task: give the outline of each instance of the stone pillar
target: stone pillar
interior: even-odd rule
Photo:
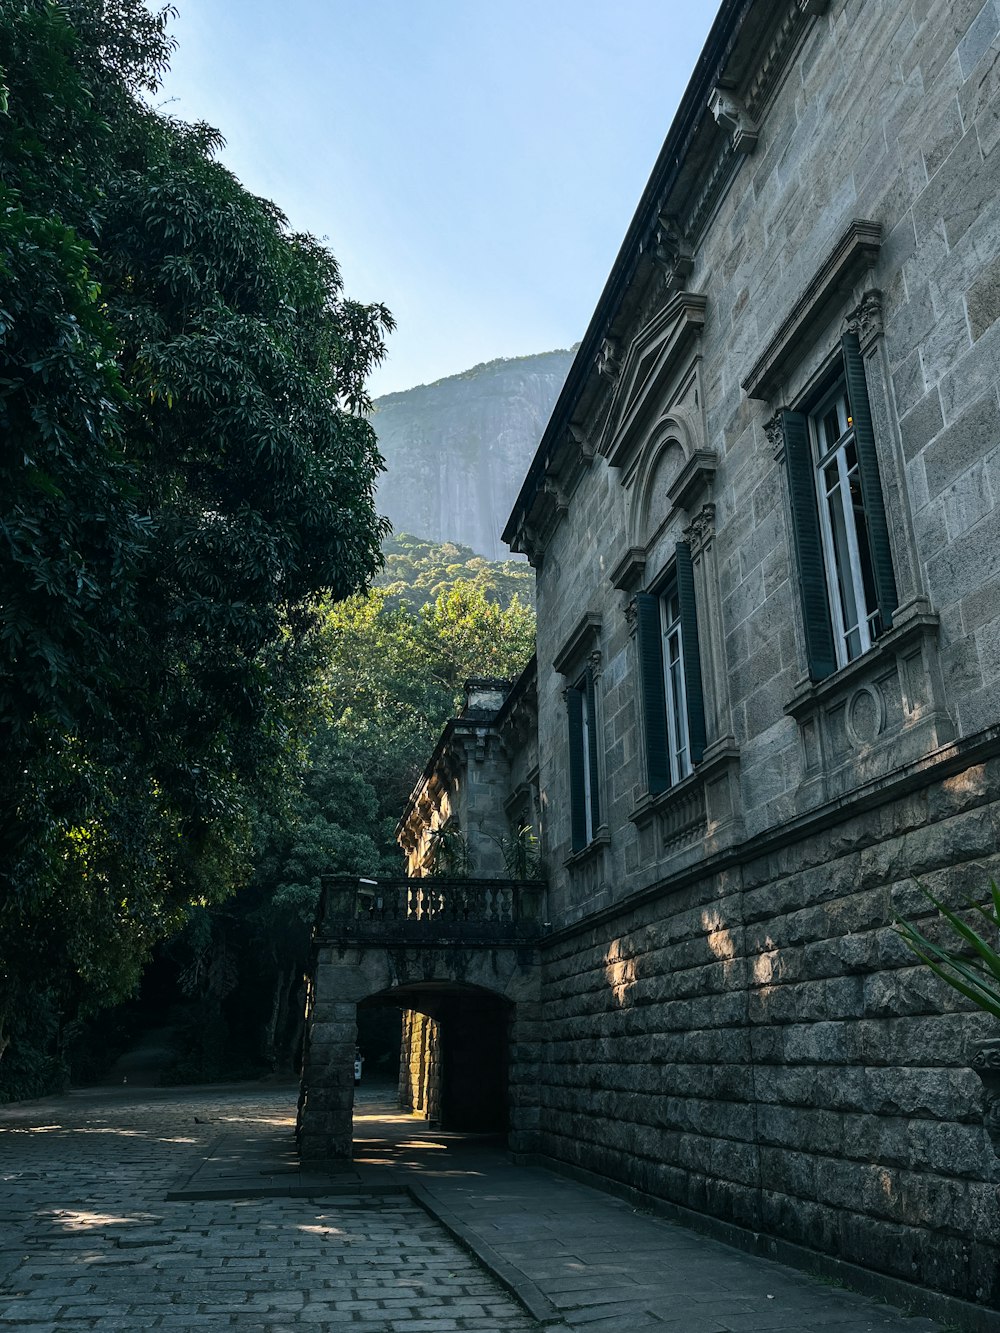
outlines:
[[[307,1040],[298,1123],[299,1152],[304,1162],[351,1158],[353,1137],[354,1061],[357,1038],[356,1005],[352,1002],[321,1002],[311,1004],[307,1019]]]
[[[523,1000],[516,1005],[510,1025],[509,1048],[509,1087],[508,1092],[509,1114],[508,1146],[512,1154],[521,1156],[539,1151],[540,1111],[539,1074],[542,1045],[541,1005],[537,1001]]]

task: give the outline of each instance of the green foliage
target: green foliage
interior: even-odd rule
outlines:
[[[152,14],[140,0],[22,0],[0,7],[0,440],[0,728],[0,1048],[44,989],[59,1014],[86,1012],[132,992],[154,942],[178,928],[192,902],[218,900],[247,878],[260,809],[279,809],[297,774],[317,703],[324,624],[320,601],[352,595],[374,577],[385,527],[372,506],[379,458],[364,383],[392,323],[384,308],[348,301],[334,257],[313,238],[293,233],[276,207],[249,194],[212,156],[221,139],[210,127],[184,125],[152,111],[142,95],[154,90],[170,56],[166,10]]]
[[[452,542],[432,543],[400,532],[390,537],[383,545],[384,569],[376,580],[377,586],[385,589],[387,602],[392,606],[406,605],[415,610],[447,591],[458,579],[468,581],[481,590],[489,601],[506,607],[516,594],[522,604],[534,607],[534,573],[524,561],[491,562],[478,555],[470,548]]]
[[[460,577],[417,612],[380,589],[325,607],[321,634],[323,724],[316,728],[305,756],[302,787],[279,807],[261,813],[257,821],[253,875],[235,899],[199,915],[201,934],[191,928],[171,947],[182,976],[230,977],[230,990],[218,984],[190,996],[189,1017],[175,1076],[179,1080],[294,1069],[301,1032],[301,978],[308,961],[310,929],[325,874],[392,875],[403,870],[393,832],[404,804],[445,723],[461,701],[463,680],[474,674],[518,675],[533,651],[534,614],[513,595],[506,606],[488,599],[482,586]],[[473,872],[461,837],[446,829],[439,835],[438,873],[455,876]],[[532,842],[522,831],[520,851],[531,862]]]
[[[530,825],[518,826],[510,835],[503,836],[498,840],[507,876],[513,880],[527,880],[539,878],[542,874],[542,865],[539,840]]]
[[[965,920],[918,883],[918,888],[944,920],[956,944],[951,947],[934,942],[913,923],[903,918],[897,918],[897,931],[921,961],[950,986],[985,1012],[1000,1018],[1000,954]],[[1000,889],[995,882],[990,882],[990,900],[983,904],[968,903],[968,910],[987,923],[994,935],[1000,927]]]
[[[475,874],[475,863],[469,849],[466,837],[455,822],[450,819],[431,832],[429,862],[430,875],[435,878],[467,878]]]

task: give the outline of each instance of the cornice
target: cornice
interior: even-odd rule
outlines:
[[[580,422],[582,398],[595,399],[599,357],[603,372],[615,375],[616,339],[627,321],[622,308],[642,302],[635,292],[648,286],[654,274],[661,283],[665,272],[669,290],[682,290],[692,269],[699,238],[746,152],[752,150],[750,122],[763,123],[771,97],[808,29],[826,11],[828,0],[723,0],[718,13],[549,422],[502,535],[509,544],[520,541],[554,449],[572,417]],[[740,116],[733,99],[741,102],[743,125],[716,122],[709,107],[715,93],[726,94],[716,103],[720,110]]]
[[[804,342],[808,342],[809,330],[826,315],[834,301],[841,299],[844,291],[849,291],[860,276],[877,263],[882,241],[881,223],[865,219],[854,219],[826,258],[808,286],[796,302],[742,382],[742,386],[750,398],[770,401],[779,387],[782,375],[787,366],[799,356]]]

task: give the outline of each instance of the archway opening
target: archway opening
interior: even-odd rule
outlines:
[[[357,1006],[359,1035],[371,1026],[374,1015],[389,1008],[399,1013],[398,1101],[400,1105],[441,1130],[466,1133],[506,1134],[509,1124],[508,1100],[510,1031],[515,1006],[499,995],[479,987],[449,982],[426,982],[397,987],[367,998]]]

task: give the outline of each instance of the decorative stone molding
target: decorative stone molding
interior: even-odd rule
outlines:
[[[1000,1157],[1000,1037],[973,1043],[970,1054],[970,1065],[980,1077],[984,1087],[984,1125],[996,1156]]]
[[[696,558],[702,554],[715,537],[715,519],[716,507],[714,503],[709,502],[704,505],[684,530],[684,537],[690,547],[692,558]]]
[[[690,354],[699,337],[706,318],[707,296],[689,291],[678,291],[638,333],[628,350],[610,409],[601,449],[612,467],[625,467],[634,457],[669,397],[669,390],[687,367]]]
[[[871,650],[821,682],[801,681],[785,711],[799,723],[803,776],[797,795],[800,810],[840,797],[864,783],[887,774],[953,740],[955,726],[948,711],[937,651],[938,620],[924,601],[917,599],[896,610],[892,629],[878,639]]]
[[[565,676],[573,672],[586,658],[599,650],[599,643],[602,626],[602,616],[596,611],[587,611],[578,623],[569,637],[554,658],[553,668],[557,674]]]
[[[759,127],[756,121],[749,115],[746,107],[741,99],[728,89],[718,87],[713,90],[708,103],[710,112],[719,124],[732,131],[731,143],[734,150],[739,154],[750,155],[756,147],[759,135]]]
[[[596,452],[593,444],[588,434],[576,423],[570,422],[567,429],[567,435],[570,442],[576,452],[577,460],[582,466],[588,468],[592,465]]]
[[[783,464],[785,456],[785,443],[782,419],[782,414],[785,409],[782,407],[770,418],[765,422],[764,429],[768,440],[771,446],[774,459],[779,465]]]
[[[569,510],[569,499],[562,487],[555,478],[548,476],[543,483],[543,493],[551,497],[554,503],[554,512],[558,519],[565,517]]]
[[[647,559],[646,549],[642,547],[630,547],[610,574],[610,580],[613,586],[623,592],[630,592],[640,586],[643,580]]]
[[[882,241],[881,223],[855,218],[846,230],[743,380],[741,385],[749,397],[769,401],[774,396],[786,368],[801,357],[803,345],[808,345],[833,303],[841,300],[845,288],[849,289],[861,274],[873,268],[878,258]]]
[[[786,66],[796,43],[804,32],[806,22],[811,17],[823,15],[829,7],[829,0],[791,0],[746,90],[744,102],[751,115],[760,119],[763,108]]]
[[[666,275],[668,291],[682,291],[694,267],[693,249],[676,218],[661,214],[653,231],[652,256],[655,263]]]
[[[739,767],[738,749],[730,738],[709,747],[702,761],[692,774],[663,793],[643,796],[628,817],[638,827],[651,859],[656,861],[698,843],[708,852],[737,840],[744,833],[740,816]]]
[[[873,288],[865,292],[859,305],[845,317],[842,328],[844,333],[855,334],[859,339],[862,352],[867,352],[884,333],[883,304],[881,291]]]
[[[637,631],[637,604],[636,597],[632,596],[624,604],[623,608],[627,629],[629,636],[634,638]]]
[[[618,339],[607,335],[602,341],[597,357],[596,367],[599,375],[613,385],[618,383],[621,372],[621,365]]]
[[[691,511],[703,494],[710,491],[718,463],[718,456],[715,450],[699,449],[693,453],[680,473],[668,490],[668,497],[675,507]]]

